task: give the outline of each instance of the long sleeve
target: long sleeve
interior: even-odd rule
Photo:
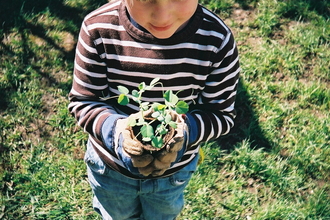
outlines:
[[[107,69],[106,64],[102,56],[103,52],[95,45],[94,36],[91,36],[84,22],[79,35],[74,66],[73,83],[69,96],[70,103],[69,106],[69,111],[73,114],[77,121],[79,126],[83,127],[84,131],[88,133],[99,140],[101,140],[100,130],[101,132],[101,126],[106,118],[117,113],[104,99],[109,98],[109,91],[107,77]]]
[[[234,108],[240,69],[238,54],[236,46],[231,32],[229,32],[225,39],[213,61],[212,70],[207,78],[203,92],[199,96],[197,104],[192,106],[190,114],[196,122],[199,135],[193,144],[198,144],[202,142],[213,140],[228,133],[234,124],[234,119],[236,116],[236,112]]]

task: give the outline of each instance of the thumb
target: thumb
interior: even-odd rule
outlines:
[[[125,128],[122,132],[123,141],[122,145],[124,150],[129,154],[134,155],[140,155],[142,154],[144,150],[143,149],[143,145],[140,141],[132,139],[130,130],[126,129]]]
[[[169,152],[177,152],[181,150],[183,146],[184,142],[184,137],[182,136],[176,136],[172,138],[168,143],[166,147],[166,150]]]

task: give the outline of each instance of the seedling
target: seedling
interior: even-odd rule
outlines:
[[[158,103],[151,103],[142,101],[142,95],[145,91],[150,90],[157,84],[163,85],[159,82],[159,78],[155,78],[148,86],[145,82],[140,83],[137,90],[132,90],[131,95],[127,88],[123,86],[118,86],[119,93],[121,93],[118,98],[118,103],[121,105],[127,105],[131,99],[136,102],[139,106],[139,110],[138,114],[131,115],[128,119],[128,126],[133,128],[135,127],[139,128],[137,134],[135,134],[135,138],[139,138],[144,142],[149,142],[154,147],[159,149],[164,146],[164,137],[168,133],[170,129],[174,129],[177,127],[177,123],[172,119],[171,112],[175,111],[176,113],[181,114],[185,114],[189,108],[188,104],[184,101],[179,100],[178,96],[170,90],[163,92],[164,104]],[[148,111],[152,112],[151,113],[150,118],[146,118],[144,114]]]

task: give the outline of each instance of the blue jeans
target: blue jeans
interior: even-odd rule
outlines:
[[[175,219],[182,209],[184,204],[183,192],[189,181],[192,174],[197,168],[198,154],[193,161],[180,171],[168,177],[155,179],[139,180],[129,178],[109,168],[100,158],[91,146],[88,146],[85,156],[85,161],[87,164],[88,177],[94,195],[93,204],[94,209],[106,220],[125,220],[129,219],[150,220],[164,220]]]

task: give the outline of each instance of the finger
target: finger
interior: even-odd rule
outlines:
[[[131,155],[135,155],[137,156],[142,155],[144,151],[143,150],[143,149],[139,143],[129,140],[125,140],[123,144],[123,147],[126,152],[127,153]]]
[[[166,150],[169,152],[176,152],[181,150],[183,146],[184,142],[184,137],[175,137],[171,139],[168,143],[166,147]]]
[[[154,157],[150,154],[143,154],[145,155],[137,156],[131,156],[131,159],[134,167],[145,167],[151,163],[154,159]]]
[[[124,130],[122,133],[123,137],[123,147],[125,151],[129,154],[134,155],[142,155],[143,152],[143,150],[144,152],[142,143],[136,140],[133,140],[130,135],[130,132],[128,130]]]
[[[152,164],[147,165],[149,166],[143,167],[138,168],[139,172],[143,175],[145,176],[149,176],[155,169]]]
[[[156,157],[156,161],[157,160],[163,163],[169,163],[169,164],[175,161],[177,157],[177,152],[166,152],[166,154],[162,154]],[[155,166],[158,168],[160,167]]]
[[[166,169],[170,167],[171,163],[172,162],[163,162],[157,159],[155,159],[152,164],[153,164],[153,165],[155,169],[155,170]]]
[[[164,174],[167,169],[162,169],[160,170],[155,170],[152,172],[152,176],[159,176]]]

